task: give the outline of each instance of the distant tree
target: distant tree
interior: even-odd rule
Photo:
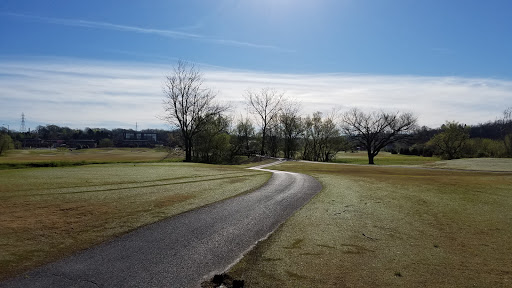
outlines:
[[[251,121],[248,117],[240,117],[231,133],[233,135],[232,139],[233,143],[234,154],[239,155],[244,155],[248,156],[251,152],[251,147],[250,143],[252,138],[253,138],[255,133],[255,129]]]
[[[369,164],[374,164],[374,159],[383,148],[389,145],[403,140],[409,137],[416,126],[417,120],[411,113],[402,113],[396,112],[392,113],[380,112],[365,113],[358,109],[354,108],[345,113],[342,117],[343,129],[344,133],[352,138],[353,141],[367,150]]]
[[[167,133],[167,145],[169,148],[173,148],[184,147],[183,136],[182,138],[181,130],[177,129],[176,129]]]
[[[165,97],[164,102],[165,115],[163,118],[170,124],[179,128],[182,135],[185,148],[185,161],[189,162],[192,161],[192,154],[194,138],[205,126],[209,121],[227,110],[227,107],[215,103],[215,93],[209,88],[205,87],[203,77],[199,70],[193,65],[180,60],[173,69],[173,73],[166,77],[164,88]]]
[[[13,149],[14,145],[12,138],[6,133],[2,133],[1,135],[0,133],[0,156],[5,154],[7,150]]]
[[[507,157],[512,157],[512,134],[506,134],[504,138],[504,145]]]
[[[316,112],[310,117],[306,117],[304,121],[304,138],[303,159],[314,161],[321,161],[325,162],[330,161],[343,146],[343,140],[340,136],[340,132],[335,122],[334,113],[325,117],[324,118],[322,112]]]
[[[511,125],[512,123],[512,107],[508,107],[508,108],[504,110],[503,115],[503,119],[505,123]],[[512,130],[512,127],[508,127],[511,128]]]
[[[441,128],[441,132],[435,135],[429,142],[436,150],[436,154],[440,155],[444,159],[450,160],[451,159],[456,159],[462,157],[464,150],[469,138],[470,127],[456,122],[446,122]]]
[[[338,117],[337,113],[334,109],[331,113],[326,116],[323,122],[322,129],[322,136],[320,146],[320,150],[322,154],[322,161],[326,162],[329,161],[335,157],[338,151],[343,150],[346,143],[345,138],[340,136],[340,130],[336,122],[337,117]]]
[[[261,143],[261,147],[260,152],[262,156],[266,154],[265,146],[267,139],[267,131],[270,123],[274,123],[276,119],[277,119],[281,109],[281,104],[283,100],[284,93],[279,92],[274,89],[268,88],[262,88],[259,92],[247,91],[246,97],[250,111],[255,114],[260,122],[262,135]]]
[[[109,147],[113,147],[114,146],[114,142],[110,139],[108,138],[104,138],[99,141],[98,147],[103,148]]]
[[[45,126],[39,125],[38,125],[35,130],[39,138],[46,140],[49,139],[48,135],[49,133]]]
[[[464,149],[462,153],[464,157],[490,157],[497,158],[506,156],[506,151],[504,143],[500,140],[496,140],[485,138],[471,138],[471,136],[465,145]]]
[[[503,117],[501,120],[502,126],[501,135],[502,133],[502,138],[504,142],[507,157],[512,157],[512,107],[508,107],[503,113]]]
[[[299,142],[300,138],[304,131],[303,122],[299,114],[300,106],[295,102],[291,102],[287,101],[283,106],[281,114],[279,116],[279,120],[283,138],[283,149],[284,157],[289,159],[293,159],[299,149]]]
[[[124,129],[116,128],[111,131],[111,138],[113,142],[114,146],[121,146],[123,142],[124,138],[123,132],[124,134],[125,130]],[[78,138],[82,135],[78,134],[77,135],[76,137]],[[79,130],[77,132],[81,133],[81,130]]]
[[[94,139],[95,131],[93,129],[86,127],[85,129],[85,133],[87,136],[88,140],[90,140]]]
[[[411,136],[406,142],[396,143],[391,145],[385,148],[390,148],[388,151],[394,154],[400,153],[406,155],[414,155],[428,157],[433,157],[433,152],[432,147],[425,144],[436,134],[440,132],[440,128],[436,129],[432,129],[426,126],[422,126],[417,128],[409,135]]]
[[[422,144],[426,143],[436,134],[440,132],[440,129],[432,129],[426,126],[422,126],[415,129],[414,130],[412,136],[413,136],[412,141],[413,143],[418,144]]]
[[[267,148],[267,154],[272,157],[278,157],[281,149],[282,139],[282,130],[279,124],[278,119],[276,116],[267,126],[267,138],[266,136],[267,142],[266,146]]]
[[[230,144],[230,136],[228,133],[230,124],[230,120],[226,117],[221,115],[217,115],[205,124],[201,131],[194,137],[194,141],[193,160],[198,162],[211,163],[225,163],[230,156],[231,149]]]
[[[61,133],[61,129],[60,127],[56,125],[51,124],[46,126],[48,133],[48,138],[46,139],[60,139]]]
[[[59,133],[58,138],[65,140],[69,140],[72,139],[73,134],[73,130],[71,128],[67,127],[59,127]]]
[[[491,121],[484,123],[480,123],[477,125],[472,125],[469,134],[470,132],[470,138],[478,138],[499,139],[503,139],[503,130],[504,126],[502,122],[498,120],[498,121],[491,122]]]

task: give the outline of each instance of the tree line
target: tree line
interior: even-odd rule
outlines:
[[[369,164],[374,164],[375,158],[382,150],[397,154],[414,155],[429,157],[437,155],[444,159],[452,159],[464,157],[512,157],[512,108],[508,108],[499,119],[471,127],[457,122],[447,122],[439,128],[419,127],[415,115],[408,113],[375,111],[366,113],[359,109],[352,109],[343,113],[333,110],[328,113],[316,112],[310,115],[302,115],[300,104],[286,97],[284,93],[271,88],[265,88],[255,91],[249,90],[244,94],[248,112],[234,116],[229,106],[216,102],[216,93],[204,84],[203,74],[193,65],[180,61],[165,80],[164,89],[164,106],[165,114],[161,119],[177,129],[170,131],[155,129],[147,129],[140,132],[157,134],[158,144],[172,148],[181,147],[185,152],[185,161],[212,163],[240,163],[256,155],[327,162],[332,160],[339,151],[366,151]],[[23,140],[28,138],[74,140],[94,140],[101,147],[122,146],[124,133],[134,130],[96,128],[72,129],[55,125],[37,126],[34,131],[23,133],[8,131],[3,126],[0,130],[0,154],[11,148],[22,148]]]
[[[66,127],[50,124],[48,125],[39,125],[35,129],[28,132],[24,132],[10,131],[4,128],[0,128],[0,138],[4,148],[3,151],[10,149],[18,149],[29,148],[31,144],[33,148],[42,147],[51,147],[56,140],[62,141],[87,140],[95,142],[100,147],[122,147],[124,144],[124,133],[153,133],[157,135],[157,141],[153,145],[158,144],[168,146],[175,146],[179,144],[178,138],[175,134],[163,129],[147,129],[140,131],[135,131],[131,129],[123,129],[119,128],[113,129],[97,128],[74,129]],[[39,140],[39,142],[29,141],[29,140]],[[35,146],[34,143],[40,143]]]
[[[490,124],[482,124],[473,128],[454,122],[448,122],[439,129],[431,129],[427,127],[418,127],[416,117],[410,113],[376,111],[368,113],[358,109],[352,109],[344,113],[339,113],[334,110],[330,113],[315,112],[311,115],[304,116],[300,115],[300,105],[291,99],[287,99],[283,93],[271,88],[266,88],[256,91],[249,90],[244,94],[249,113],[235,118],[227,116],[228,106],[221,104],[214,99],[216,95],[213,90],[205,86],[203,77],[199,70],[193,65],[180,61],[166,80],[164,87],[164,108],[167,114],[162,118],[179,130],[186,153],[185,160],[212,163],[235,162],[242,157],[256,154],[293,159],[299,159],[328,162],[340,151],[363,150],[367,152],[369,164],[374,164],[374,159],[381,151],[386,150],[393,153],[410,154],[425,156],[439,155],[445,159],[465,157],[511,157],[510,144],[512,138],[510,110],[505,111],[505,117]],[[491,133],[495,139],[470,138],[470,133],[477,134]]]

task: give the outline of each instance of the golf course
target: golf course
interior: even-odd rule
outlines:
[[[322,185],[322,190],[308,203],[300,209],[265,240],[261,241],[226,273],[237,279],[244,279],[246,287],[451,287],[455,286],[504,287],[512,282],[512,263],[510,258],[512,230],[512,194],[512,161],[508,159],[463,159],[447,161],[416,156],[384,154],[376,158],[377,165],[371,165],[286,161],[268,169],[294,172],[314,176]],[[51,157],[55,163],[67,163],[58,167],[28,167],[35,157],[22,159],[18,152],[2,158],[4,169],[0,170],[0,279],[5,280],[127,233],[143,226],[226,199],[252,192],[266,183],[272,174],[264,171],[245,169],[263,162],[246,165],[213,165],[177,162],[180,156],[167,158],[165,153],[154,150],[90,149],[82,156],[65,151],[39,152],[38,158]],[[337,157],[337,162],[364,161],[364,153],[341,154]],[[103,159],[104,164],[76,163],[88,160],[92,162]],[[6,168],[10,163],[16,163],[18,168]],[[113,160],[100,155],[116,155]]]
[[[308,204],[302,208],[265,241],[260,243],[229,272],[235,279],[244,279],[247,287],[506,287],[512,284],[512,261],[510,256],[512,231],[512,163],[511,159],[464,159],[440,164],[458,170],[434,169],[416,167],[324,164],[300,162],[287,162],[272,168],[312,175],[322,183],[324,189]],[[508,172],[463,171],[463,169],[480,170],[499,170]]]
[[[263,288],[512,287],[512,1],[388,1],[312,0],[64,1],[1,1],[0,8],[0,222],[0,288],[96,288],[100,287]]]
[[[262,185],[269,179],[270,173],[248,170],[243,167],[170,162],[98,164],[74,166],[73,157],[78,157],[67,152],[52,152],[50,156],[48,151],[43,151],[39,157],[51,157],[55,163],[65,163],[72,166],[16,169],[0,169],[0,250],[0,279],[4,279],[38,266],[58,259],[156,221],[225,199],[249,192]],[[144,157],[139,154],[147,155],[145,161],[154,161],[156,152],[151,150],[114,150],[92,149],[84,153],[90,159],[101,159],[102,154],[115,155],[115,161],[144,161]],[[19,155],[15,153],[17,165],[33,163],[33,160],[19,161]],[[3,163],[12,163],[8,157],[2,157]],[[103,161],[112,160],[104,156]]]

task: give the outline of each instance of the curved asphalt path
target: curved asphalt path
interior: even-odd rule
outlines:
[[[46,265],[13,279],[0,283],[0,287],[192,287],[199,287],[201,282],[228,269],[259,241],[266,238],[283,222],[321,190],[321,184],[312,177],[296,173],[268,170],[262,168],[279,163],[275,162],[250,169],[274,172],[272,178],[258,190],[241,196],[229,199],[146,226],[106,243],[101,244],[59,261]]]

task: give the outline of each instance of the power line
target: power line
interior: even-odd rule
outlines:
[[[25,132],[26,132],[25,120],[25,116],[23,112],[22,114],[22,118],[21,121],[20,132],[24,133]]]

